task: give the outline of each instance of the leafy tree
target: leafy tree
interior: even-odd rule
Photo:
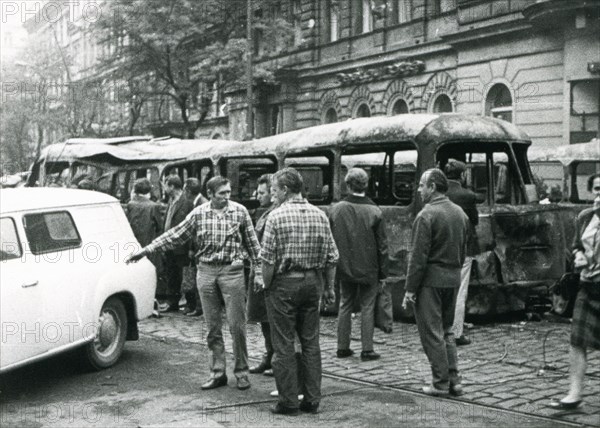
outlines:
[[[248,50],[246,38],[246,0],[114,0],[105,3],[108,10],[104,10],[96,25],[106,52],[102,60],[102,69],[111,72],[113,78],[128,82],[142,78],[148,83],[145,87],[138,86],[138,99],[169,97],[178,108],[186,136],[191,138],[208,114],[214,91],[221,91],[227,86],[242,80],[245,72],[244,60]],[[268,16],[257,20],[266,39],[284,41],[292,35],[291,26],[281,18]],[[256,6],[269,10],[276,0],[253,0]],[[272,76],[272,72],[258,69],[257,74],[266,79]],[[277,43],[273,43],[271,49],[277,49]]]

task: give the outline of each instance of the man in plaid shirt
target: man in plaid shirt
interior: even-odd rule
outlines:
[[[302,176],[293,168],[286,168],[273,175],[271,191],[275,198],[283,204],[272,211],[267,220],[263,237],[261,254],[263,279],[266,290],[266,301],[273,343],[274,354],[272,365],[279,394],[279,402],[271,411],[276,414],[297,415],[299,410],[311,413],[317,413],[321,396],[321,358],[319,342],[319,305],[321,294],[329,303],[335,299],[333,288],[335,279],[336,264],[339,256],[325,213],[307,202],[301,195],[303,184]],[[294,345],[296,331],[303,351],[300,366],[297,366]],[[298,403],[298,393],[305,395],[303,401]],[[301,374],[302,383],[298,385],[298,370]]]
[[[223,177],[215,177],[207,182],[207,191],[211,201],[197,207],[179,224],[157,238],[148,245],[130,256],[125,262],[136,261],[156,251],[165,251],[187,242],[195,238],[197,251],[195,255],[198,267],[197,284],[208,330],[207,342],[212,354],[210,379],[200,387],[204,389],[212,389],[228,384],[225,368],[225,352],[222,331],[222,310],[221,295],[225,304],[226,314],[232,337],[235,364],[234,373],[237,379],[237,387],[243,391],[251,386],[248,379],[248,357],[246,339],[244,259],[250,259],[253,264],[257,262],[260,248],[249,213],[242,205],[229,200],[231,193],[231,186],[229,180]]]

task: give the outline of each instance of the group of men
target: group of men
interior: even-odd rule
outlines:
[[[228,179],[217,175],[206,184],[209,201],[195,207],[178,223],[167,213],[170,228],[150,242],[139,240],[144,247],[128,258],[127,263],[161,252],[172,252],[193,243],[197,272],[197,286],[208,330],[207,342],[211,352],[210,377],[200,388],[211,389],[227,385],[224,342],[222,332],[222,314],[224,309],[232,337],[236,383],[240,391],[250,388],[248,374],[273,370],[279,399],[272,413],[288,415],[318,412],[321,395],[321,353],[319,343],[319,307],[322,300],[330,304],[335,300],[336,269],[340,284],[337,358],[351,357],[350,340],[351,315],[356,304],[360,304],[361,318],[362,361],[368,361],[380,358],[373,348],[374,308],[380,284],[387,276],[387,246],[383,212],[366,194],[369,178],[363,169],[351,168],[345,179],[349,192],[345,199],[332,207],[329,217],[303,197],[304,184],[301,174],[293,168],[285,168],[270,176],[260,177],[256,194],[264,211],[254,226],[250,215],[244,206],[230,200],[231,185]],[[461,394],[453,329],[454,313],[461,283],[461,270],[467,259],[467,240],[477,221],[474,194],[461,187],[458,179],[448,180],[440,169],[430,169],[422,175],[418,190],[425,205],[414,222],[404,304],[413,303],[421,341],[431,365],[433,382],[422,390],[430,395]],[[259,365],[249,368],[246,341],[246,321],[259,322],[265,339],[265,353]],[[460,207],[449,200],[446,194],[450,183],[455,193],[461,193]],[[452,176],[452,167],[460,173],[465,164],[450,159],[446,168]],[[244,265],[249,261],[251,266],[248,287],[244,273]],[[466,213],[473,209],[476,214],[470,223]]]

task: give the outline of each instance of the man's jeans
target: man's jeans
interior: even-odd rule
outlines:
[[[463,264],[461,271],[461,282],[456,301],[456,306],[453,326],[452,330],[456,338],[463,336],[463,331],[466,307],[466,302],[468,294],[468,289],[471,273],[473,258],[467,256]]]
[[[198,266],[197,279],[197,284],[208,330],[207,340],[208,346],[212,353],[212,358],[210,362],[211,377],[220,377],[226,373],[226,361],[225,350],[222,332],[222,298],[224,301],[227,320],[232,338],[233,353],[235,362],[234,373],[237,378],[248,375],[248,355],[246,341],[245,292],[244,273],[243,265],[236,266],[230,265],[214,265],[200,262]]]
[[[351,321],[351,316],[356,299],[360,298],[361,316],[361,331],[362,351],[373,351],[374,318],[374,311],[376,298],[378,290],[378,283],[371,284],[342,281],[340,285],[340,304],[338,316],[338,325],[337,329],[338,337],[338,349],[343,350],[350,349]]]
[[[452,288],[421,287],[416,296],[415,311],[415,316],[422,345],[430,363],[432,372],[432,385],[438,389],[448,391],[450,386],[459,383],[456,345],[452,327],[454,316],[457,288]]]
[[[304,400],[311,403],[319,403],[321,396],[321,355],[319,341],[319,303],[322,292],[322,281],[321,272],[315,270],[305,271],[304,277],[276,276],[271,286],[266,292],[267,310],[271,326],[274,353],[272,364],[279,396],[279,402],[284,406],[290,408],[298,408],[298,397],[299,393],[304,395]],[[302,356],[298,363],[293,343],[297,332],[302,349]],[[303,380],[299,385],[299,378]]]

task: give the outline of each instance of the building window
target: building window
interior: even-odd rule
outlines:
[[[372,31],[373,27],[372,22],[373,19],[371,11],[371,5],[370,0],[362,0],[362,33],[366,33]]]
[[[411,0],[397,0],[397,23],[404,23],[410,21],[411,17]]]
[[[409,113],[407,102],[401,99],[395,102],[392,109],[392,115],[405,114]]]
[[[339,37],[339,11],[338,0],[329,0],[322,3],[323,28],[322,31],[323,36],[322,37],[325,43],[338,41]]]
[[[330,123],[334,123],[338,121],[338,118],[336,110],[332,107],[330,107],[325,113],[323,122],[326,124]]]
[[[511,122],[513,113],[512,98],[510,91],[506,85],[502,84],[494,84],[488,93],[486,100],[485,115]]]
[[[294,27],[294,46],[299,46],[302,42],[302,19],[301,0],[293,0],[291,9],[292,13],[292,20]]]
[[[578,143],[590,141],[591,139],[600,135],[599,117],[600,107],[600,80],[583,80],[571,82],[570,106],[570,143]]]
[[[367,104],[363,103],[357,108],[355,116],[356,118],[367,117],[371,117],[371,112],[369,107]]]
[[[329,17],[329,40],[332,42],[337,41],[339,37],[338,21],[339,17],[339,13],[337,4],[337,0],[333,5],[330,0]]]
[[[432,111],[434,113],[448,113],[453,112],[452,102],[449,96],[445,94],[438,95],[433,104]]]

